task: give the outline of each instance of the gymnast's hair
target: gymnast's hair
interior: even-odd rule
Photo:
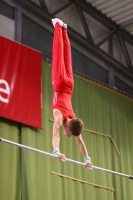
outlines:
[[[84,124],[82,120],[78,118],[74,118],[70,120],[69,125],[69,130],[73,136],[79,136],[80,135],[82,130],[84,126]]]

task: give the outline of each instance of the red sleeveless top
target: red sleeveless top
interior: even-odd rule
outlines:
[[[53,102],[52,105],[52,109],[56,109],[60,110],[63,116],[63,122],[64,124],[67,119],[68,118],[74,118],[76,117],[73,111],[71,100],[71,94],[69,94],[61,92],[54,92]]]

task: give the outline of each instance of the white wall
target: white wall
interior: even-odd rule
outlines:
[[[15,24],[14,20],[12,20],[0,14],[0,35],[10,39],[13,40],[14,40],[14,36]]]

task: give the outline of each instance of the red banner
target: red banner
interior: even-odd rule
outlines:
[[[42,128],[42,54],[39,52],[28,47],[0,36],[0,116],[12,120],[28,125],[38,128]]]

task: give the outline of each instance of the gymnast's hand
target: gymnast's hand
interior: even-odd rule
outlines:
[[[61,162],[65,162],[65,155],[59,152],[57,152],[56,155],[58,156],[58,160]]]
[[[90,160],[86,160],[85,163],[85,168],[91,170],[92,170],[92,166],[93,168],[91,161]]]

